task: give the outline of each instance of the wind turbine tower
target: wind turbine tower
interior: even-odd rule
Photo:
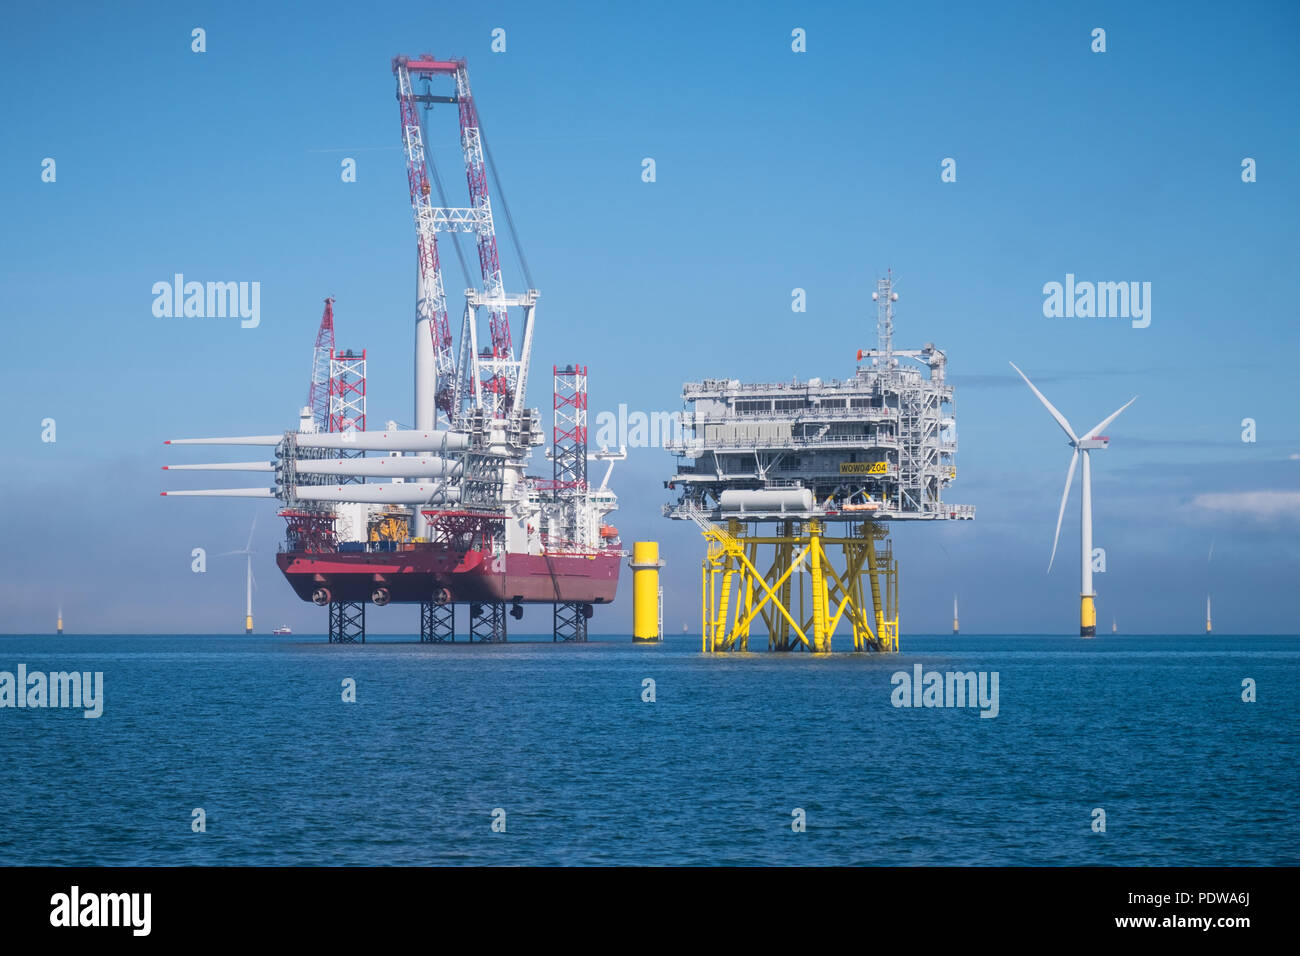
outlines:
[[[1074,450],[1067,473],[1065,488],[1061,501],[1051,557],[1048,568],[1050,574],[1059,540],[1060,530],[1077,463],[1082,455],[1081,554],[1080,637],[1090,638],[1096,636],[1096,612],[1092,576],[1092,509],[1090,453],[1095,450],[1105,450],[1110,439],[1100,433],[1136,400],[1136,396],[1109,416],[1081,436],[1076,436],[1068,421],[1046,398],[1014,363],[1009,363],[1023,379],[1069,438],[1069,443]]]
[[[223,553],[219,556],[242,554],[246,556],[246,603],[245,634],[253,634],[252,595],[255,586],[252,567],[252,557],[254,553],[252,546],[256,520],[255,516],[250,527],[250,532],[246,548]]]

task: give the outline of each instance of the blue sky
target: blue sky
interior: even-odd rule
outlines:
[[[591,366],[591,408],[679,409],[681,382],[711,375],[761,380],[852,374],[855,350],[875,339],[869,291],[887,266],[899,277],[898,344],[936,343],[949,353],[961,443],[951,500],[978,506],[974,524],[897,528],[905,633],[946,630],[954,591],[968,631],[1071,633],[1077,617],[1077,487],[1052,575],[1044,574],[1069,447],[1006,362],[1014,359],[1080,429],[1140,393],[1094,461],[1095,533],[1109,567],[1096,581],[1100,621],[1134,633],[1197,631],[1208,586],[1224,633],[1295,633],[1300,430],[1295,423],[1297,184],[1300,9],[1293,4],[944,4],[883,9],[864,4],[140,4],[14,9],[0,38],[0,306],[7,354],[0,595],[5,631],[47,630],[61,601],[71,631],[234,631],[243,617],[239,559],[211,559],[206,575],[190,573],[190,548],[238,549],[257,511],[257,624],[320,631],[324,612],[296,601],[272,564],[282,525],[270,503],[164,500],[165,437],[281,431],[304,401],[322,298],[335,295],[340,344],[369,349],[370,420],[410,422],[415,252],[389,59],[396,53],[468,56],[476,100],[541,297],[535,369],[579,359]],[[697,628],[698,533],[659,516],[673,459],[659,449],[638,449],[615,472],[623,537],[663,541],[668,629]],[[261,324],[153,316],[151,285],[178,272],[192,279],[261,282]],[[1152,322],[1044,318],[1042,285],[1065,278],[1152,283]],[[431,118],[431,141],[454,198],[464,192],[450,110]],[[630,629],[630,599],[592,622],[609,634]],[[416,612],[390,607],[372,629],[410,630]],[[524,284],[501,225],[506,286]],[[534,374],[531,403],[549,406],[547,376]],[[449,290],[464,284],[449,247],[443,249]],[[340,181],[342,158],[357,159],[357,182]],[[1242,158],[1257,160],[1258,182],[1241,182]],[[790,312],[793,288],[807,290],[807,313]],[[190,52],[192,28],[206,29],[207,52]],[[957,182],[939,181],[944,157],[957,160]],[[656,159],[657,182],[641,182],[642,158]],[[40,441],[44,418],[57,420],[57,443]],[[807,31],[807,53],[791,52],[793,28]],[[1093,28],[1106,29],[1106,53],[1090,51]],[[495,27],[506,29],[506,53],[489,51]],[[41,182],[43,158],[56,159],[57,181]],[[1245,417],[1257,421],[1257,442],[1240,441]]]

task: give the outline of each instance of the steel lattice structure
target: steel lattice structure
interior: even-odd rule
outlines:
[[[553,643],[570,642],[585,643],[588,639],[588,622],[594,610],[590,604],[569,602],[571,603],[555,603],[553,610]]]
[[[490,314],[489,342],[480,354],[477,350],[468,358],[489,360],[476,362],[483,372],[477,387],[498,398],[498,410],[507,414],[513,407],[519,383],[487,177],[482,136],[464,59],[438,60],[428,53],[417,57],[398,56],[393,60],[411,200],[417,233],[419,264],[417,311],[417,349],[423,349],[425,340],[433,345],[429,362],[417,367],[417,392],[422,403],[417,409],[417,427],[432,427],[438,409],[453,423],[461,410],[456,405],[459,385],[469,371],[464,336],[458,361],[453,350],[436,234],[443,231],[475,234],[482,281],[482,296]],[[438,103],[456,104],[469,198],[469,207],[435,207],[431,194],[428,158],[420,118],[420,107],[429,108]],[[453,78],[455,92],[450,96],[414,91],[413,79],[428,81],[445,76]]]
[[[398,57],[392,62],[398,85],[398,98],[411,201],[417,235],[418,276],[417,297],[417,361],[427,357],[427,363],[417,365],[417,380],[422,374],[436,376],[437,385],[436,406],[451,415],[451,388],[455,375],[451,336],[436,236],[439,229],[439,220],[432,202],[418,102],[411,85],[411,74],[406,65],[406,58]],[[435,408],[418,408],[417,419],[427,412],[427,420],[417,420],[417,427],[433,427]]]
[[[329,432],[366,431],[366,352],[364,348],[359,356],[349,350],[340,353],[332,349],[330,355],[329,404]]]
[[[594,550],[597,528],[587,527],[589,489],[588,478],[588,368],[580,364],[569,364],[563,369],[553,365],[553,440],[550,456],[552,460],[552,479],[535,483],[547,502],[543,537],[549,552]]]
[[[329,604],[329,643],[365,643],[365,604],[358,602],[340,602],[336,601]]]
[[[493,221],[478,113],[471,94],[467,69],[463,60],[458,60],[455,75],[462,143],[471,205],[479,214],[477,246],[485,296],[490,300],[500,300],[505,294]],[[492,358],[500,360],[513,360],[513,346],[507,309],[503,303],[490,308],[490,331]],[[512,384],[501,374],[493,374],[484,385],[489,391],[505,395],[507,408]]]
[[[554,384],[553,397],[553,478],[555,491],[566,490],[585,492],[587,485],[588,413],[587,380],[587,367],[571,364],[563,370],[553,365]]]
[[[332,306],[335,299],[331,297],[325,299],[325,305],[314,348],[312,374],[309,390],[308,405],[311,411],[312,420],[319,431],[328,431],[329,407],[330,360],[335,347],[334,327]]]
[[[455,605],[449,603],[440,605],[432,601],[423,601],[421,605],[421,624],[420,637],[421,643],[446,643],[455,641]]]
[[[491,553],[503,536],[503,516],[495,513],[480,513],[464,511],[428,511],[424,513],[429,520],[432,537],[436,543],[445,544],[459,551],[481,550]]]
[[[287,520],[287,543],[292,548],[310,553],[334,553],[337,549],[337,537],[335,527],[335,515],[331,512],[323,510],[310,510],[304,508],[284,509],[277,514]]]
[[[471,604],[469,614],[469,628],[468,637],[470,642],[491,643],[501,643],[507,641],[506,609],[504,603]]]

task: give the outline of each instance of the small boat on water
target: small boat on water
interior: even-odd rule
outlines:
[[[272,630],[273,635],[289,635],[293,633],[290,627],[286,625],[282,625]]]

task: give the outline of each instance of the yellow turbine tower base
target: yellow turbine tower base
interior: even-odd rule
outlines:
[[[245,633],[248,634],[252,634],[254,625],[253,624],[253,619],[251,615],[246,616]]]
[[[1080,636],[1087,638],[1096,636],[1096,612],[1094,595],[1081,595],[1081,617]]]
[[[659,569],[665,564],[659,557],[659,547],[657,542],[639,541],[633,544],[633,556],[629,566],[634,572],[633,585],[634,619],[633,626],[633,642],[656,642],[662,640],[660,607]]]
[[[766,627],[770,650],[806,650],[816,653],[830,653],[832,636],[843,619],[851,628],[855,651],[898,652],[897,569],[884,525],[868,522],[847,527],[845,536],[827,537],[822,521],[782,521],[776,535],[759,535],[733,518],[726,527],[710,524],[703,529],[708,548],[702,566],[702,649],[706,652],[747,651],[750,631],[758,620]],[[760,563],[760,550],[771,547],[771,555]]]

